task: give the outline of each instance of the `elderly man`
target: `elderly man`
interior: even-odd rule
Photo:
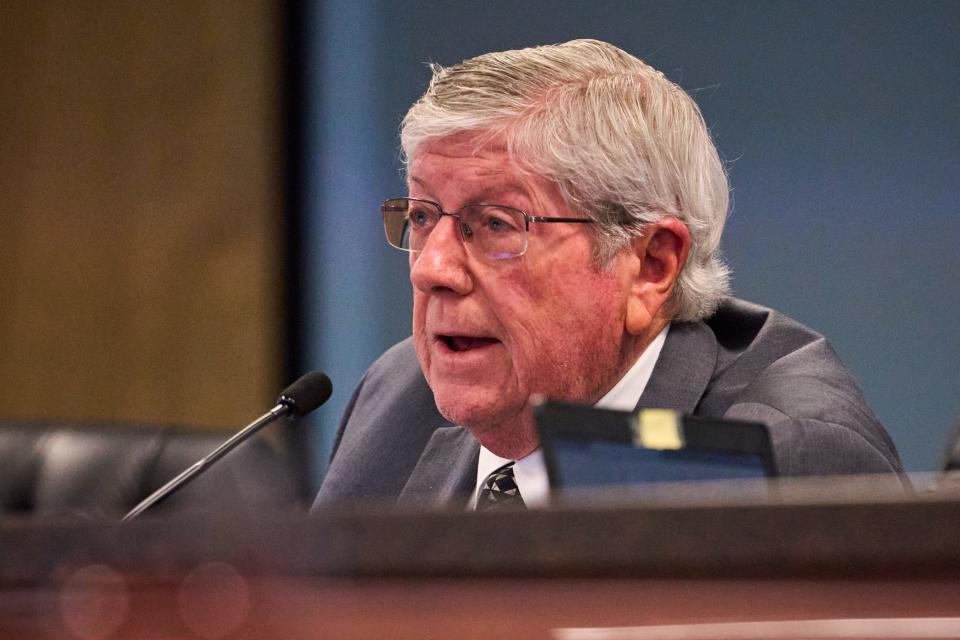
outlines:
[[[866,404],[856,384],[822,337],[774,311],[728,297],[728,273],[718,249],[729,202],[726,174],[698,108],[688,95],[651,67],[608,43],[580,40],[558,45],[483,55],[446,69],[436,66],[428,91],[407,113],[401,129],[410,195],[387,200],[382,208],[387,240],[408,253],[414,301],[412,337],[389,350],[366,372],[343,418],[334,456],[316,503],[322,505],[364,499],[470,506],[491,489],[516,486],[528,506],[545,501],[546,479],[531,411],[534,396],[627,410],[646,407],[672,408],[686,413],[763,422],[769,426],[779,470],[790,475],[901,471],[894,445]]]

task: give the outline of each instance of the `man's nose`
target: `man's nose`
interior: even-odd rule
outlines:
[[[468,266],[468,255],[459,228],[461,222],[459,218],[454,216],[443,216],[429,235],[423,248],[418,252],[411,253],[410,279],[414,286],[425,292],[448,290],[464,296],[473,289],[472,274]]]

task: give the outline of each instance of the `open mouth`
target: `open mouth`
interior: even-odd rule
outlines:
[[[482,348],[493,345],[500,342],[494,338],[473,336],[449,335],[442,335],[438,338],[449,349],[454,352],[464,352]]]

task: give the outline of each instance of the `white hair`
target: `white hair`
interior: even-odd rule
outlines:
[[[720,257],[719,244],[727,213],[729,190],[726,173],[697,105],[685,92],[647,64],[612,45],[594,40],[576,40],[561,44],[486,54],[447,68],[432,64],[433,77],[425,94],[408,111],[401,126],[401,145],[408,162],[423,141],[470,130],[478,134],[478,144],[495,141],[505,145],[511,156],[526,169],[556,183],[575,212],[598,220],[594,255],[598,265],[606,264],[649,224],[670,215],[685,223],[691,236],[691,250],[670,299],[674,319],[695,320],[710,316],[729,289],[729,271]]]

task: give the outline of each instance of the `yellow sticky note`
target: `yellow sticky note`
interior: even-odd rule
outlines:
[[[675,450],[684,447],[684,441],[679,415],[675,411],[664,409],[644,409],[637,414],[634,426],[634,444],[645,448],[663,450],[670,449]]]

